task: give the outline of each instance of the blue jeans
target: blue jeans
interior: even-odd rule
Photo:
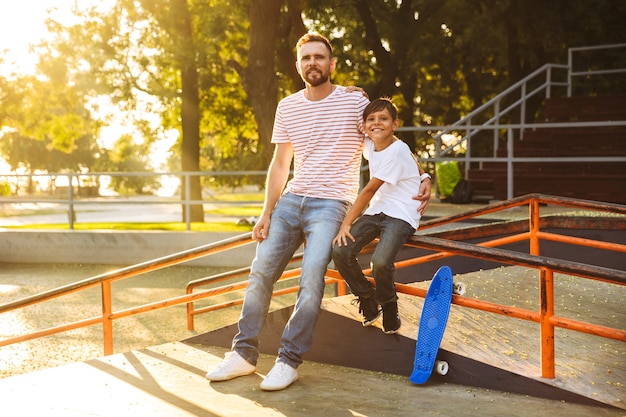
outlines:
[[[376,301],[381,305],[397,300],[394,281],[394,274],[395,270],[394,261],[397,254],[409,237],[415,233],[415,229],[408,223],[402,220],[381,213],[374,215],[363,215],[354,222],[350,231],[356,242],[347,238],[347,246],[341,246],[335,245],[333,249],[333,259],[335,266],[349,286],[353,294],[367,298],[375,294]],[[375,290],[363,273],[357,258],[360,251],[377,237],[379,237],[379,241],[371,258],[372,274],[376,284]]]
[[[233,340],[232,349],[252,364],[256,364],[258,357],[258,336],[265,322],[269,309],[274,284],[283,272],[296,250],[305,242],[301,274],[296,302],[291,316],[286,325],[282,335],[278,359],[295,368],[302,363],[302,355],[310,349],[314,330],[319,314],[325,286],[324,278],[331,257],[332,247],[331,243],[351,203],[344,201],[307,197],[286,193],[279,200],[273,212],[267,238],[257,245],[256,255],[252,264],[242,310],[238,325],[239,331]]]

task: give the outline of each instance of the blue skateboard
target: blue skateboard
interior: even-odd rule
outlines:
[[[411,382],[417,384],[424,384],[429,378],[436,365],[438,374],[446,375],[448,368],[448,363],[435,360],[445,331],[450,310],[453,290],[453,278],[451,269],[447,266],[443,266],[435,273],[425,298],[419,325],[413,371],[410,377]]]

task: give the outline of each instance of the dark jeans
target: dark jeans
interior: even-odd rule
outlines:
[[[350,287],[353,294],[365,297],[371,296],[374,290],[371,284],[364,275],[357,259],[359,252],[368,244],[379,236],[379,241],[371,258],[372,274],[376,284],[376,301],[381,305],[397,300],[394,282],[394,274],[395,270],[394,261],[397,254],[409,237],[415,233],[415,229],[407,222],[380,213],[376,215],[364,215],[357,219],[352,226],[350,232],[355,239],[353,243],[349,238],[347,246],[341,246],[335,245],[333,249],[333,259],[335,266]]]

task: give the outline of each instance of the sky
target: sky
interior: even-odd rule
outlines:
[[[0,6],[0,49],[7,64],[0,66],[0,74],[8,75],[12,72],[18,72],[33,73],[36,60],[33,55],[29,53],[29,45],[45,37],[47,33],[44,22],[47,15],[47,8],[57,6],[69,9],[74,0],[4,0]],[[9,171],[9,167],[0,157],[0,171]]]
[[[14,62],[15,66],[11,65],[13,69],[19,68],[19,72],[32,73],[36,60],[33,55],[29,53],[29,44],[33,44],[46,37],[47,33],[45,23],[48,8],[56,8],[54,16],[63,21],[70,18],[72,8],[76,0],[3,0],[0,9],[0,50],[8,50],[7,61]],[[0,68],[4,75],[8,71],[6,66]],[[82,2],[93,0],[80,0]]]
[[[48,35],[45,25],[45,20],[48,16],[48,10],[51,10],[53,17],[63,23],[70,23],[72,18],[72,10],[77,4],[81,7],[97,4],[102,7],[106,7],[107,3],[114,0],[0,0],[0,51],[6,51],[3,58],[7,63],[0,66],[0,74],[7,76],[12,72],[31,74],[35,73],[36,57],[29,50],[31,45],[38,43]],[[166,160],[168,148],[176,138],[171,136],[156,144],[153,150],[152,161],[155,168],[159,167]],[[108,148],[123,133],[128,130],[122,126],[121,120],[117,125],[102,130],[101,137]],[[7,169],[0,159],[0,171]]]

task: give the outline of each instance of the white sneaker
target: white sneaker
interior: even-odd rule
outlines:
[[[276,362],[273,367],[261,383],[260,388],[267,391],[274,391],[281,390],[286,388],[298,379],[298,374],[296,369],[283,362]]]
[[[256,367],[245,360],[239,354],[234,351],[226,353],[224,359],[217,367],[206,374],[206,378],[212,381],[224,381],[232,379],[239,376],[248,375],[254,373],[256,369]]]

